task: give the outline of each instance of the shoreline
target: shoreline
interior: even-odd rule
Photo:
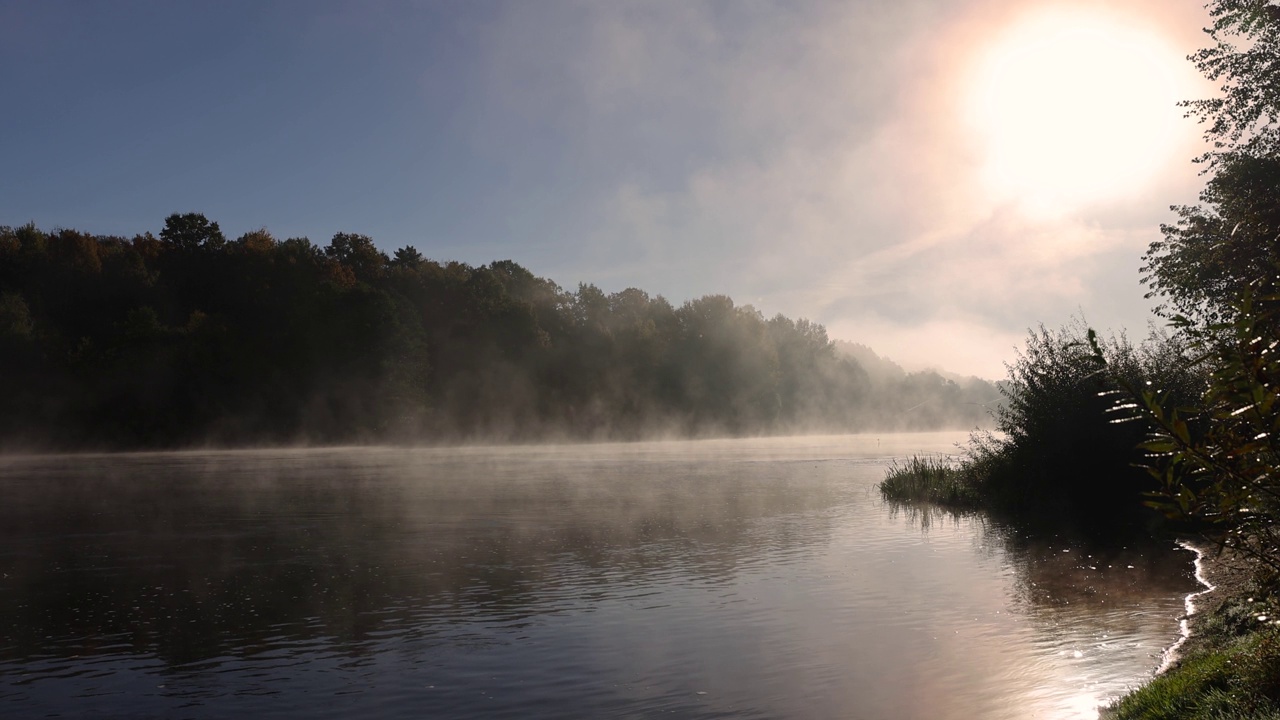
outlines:
[[[1185,630],[1182,638],[1166,651],[1166,656],[1156,673],[1157,677],[1178,666],[1188,653],[1196,651],[1210,642],[1211,636],[1206,630],[1206,623],[1229,602],[1247,592],[1254,578],[1255,569],[1247,559],[1227,549],[1200,541],[1180,540],[1179,544],[1195,553],[1196,579],[1208,587],[1186,596],[1187,612],[1179,623]]]
[[[1147,681],[1098,711],[1100,720],[1197,720],[1277,717],[1275,667],[1280,667],[1275,628],[1267,616],[1280,613],[1266,612],[1268,593],[1257,586],[1257,565],[1251,558],[1212,543],[1182,539],[1179,544],[1196,554],[1195,577],[1206,587],[1185,597],[1187,612],[1180,620],[1182,637],[1163,653],[1159,668]],[[1254,602],[1264,605],[1254,609]]]
[[[1197,633],[1194,626],[1203,625],[1208,607],[1216,609],[1233,593],[1224,589],[1226,585],[1238,586],[1238,581],[1229,580],[1219,563],[1215,563],[1209,556],[1211,548],[1202,543],[1182,538],[1177,544],[1195,555],[1193,560],[1194,576],[1203,588],[1184,597],[1185,613],[1179,620],[1180,638],[1162,652],[1161,661],[1153,676],[1157,677],[1176,667],[1185,654],[1185,648],[1192,643],[1192,637],[1204,637],[1203,626]]]

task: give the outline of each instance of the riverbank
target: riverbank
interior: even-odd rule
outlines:
[[[1241,555],[1211,547],[1199,547],[1198,574],[1211,588],[1189,598],[1186,640],[1177,646],[1159,674],[1148,683],[1123,698],[1101,716],[1106,720],[1280,719],[1280,632],[1275,581],[1263,588],[1255,563]]]
[[[1194,574],[1202,589],[1186,596],[1186,614],[1181,620],[1182,638],[1168,649],[1156,674],[1160,675],[1177,667],[1182,659],[1205,648],[1210,636],[1214,635],[1212,619],[1225,611],[1229,603],[1238,597],[1248,597],[1255,572],[1248,560],[1229,551],[1201,541],[1196,542],[1184,540],[1178,543],[1196,554],[1194,562]]]

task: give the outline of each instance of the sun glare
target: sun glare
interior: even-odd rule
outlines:
[[[1064,9],[1036,14],[1012,25],[980,54],[969,89],[967,116],[983,146],[983,182],[998,201],[1013,201],[1035,214],[1066,212],[1090,203],[1127,197],[1143,189],[1173,152],[1180,94],[1175,82],[1181,57],[1155,35],[1096,12]]]

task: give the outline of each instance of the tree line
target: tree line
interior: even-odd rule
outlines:
[[[127,238],[34,226],[0,227],[0,417],[0,437],[13,447],[116,448],[279,443],[515,441],[545,439],[628,439],[641,437],[974,427],[984,421],[997,393],[991,382],[956,382],[929,371],[873,381],[854,358],[838,351],[821,324],[762,314],[723,295],[709,295],[677,305],[633,287],[611,294],[585,283],[571,293],[508,259],[481,266],[431,260],[409,245],[387,255],[366,235],[339,232],[322,248],[306,238],[277,239],[263,229],[229,240],[204,214],[171,214],[160,231]]]

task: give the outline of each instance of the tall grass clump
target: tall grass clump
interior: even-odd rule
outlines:
[[[912,503],[929,503],[954,508],[975,508],[981,506],[981,498],[973,484],[971,475],[967,473],[951,458],[944,456],[914,456],[905,461],[892,463],[879,487],[885,498],[895,502]]]

